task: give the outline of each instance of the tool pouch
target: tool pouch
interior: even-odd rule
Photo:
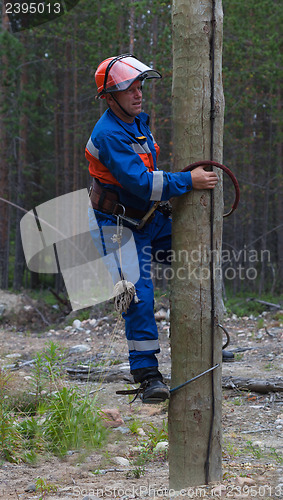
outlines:
[[[172,213],[172,206],[170,202],[171,201],[161,201],[157,209],[159,211],[165,216],[169,217]]]

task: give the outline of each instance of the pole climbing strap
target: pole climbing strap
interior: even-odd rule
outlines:
[[[130,404],[134,402],[137,398],[137,397],[143,393],[146,387],[148,382],[144,381],[138,388],[125,390],[120,390],[116,391],[116,394],[121,395],[135,395],[134,399],[128,404]],[[214,366],[203,372],[194,377],[179,385],[174,388],[170,389],[170,394],[171,394],[182,388],[187,385],[208,373],[214,370],[218,367],[220,366],[219,363]]]
[[[223,170],[229,176],[233,183],[235,190],[235,197],[234,202],[229,212],[226,213],[222,216],[225,217],[230,216],[236,209],[238,205],[240,197],[240,191],[238,182],[235,176],[228,167],[213,160],[203,160],[191,164],[186,167],[180,171],[185,172],[190,171],[197,167],[205,165],[206,166],[214,166]]]

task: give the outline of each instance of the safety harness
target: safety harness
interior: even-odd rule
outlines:
[[[143,211],[130,207],[126,207],[119,202],[118,194],[114,191],[103,188],[100,182],[96,179],[94,179],[90,192],[90,198],[93,208],[109,215],[113,215],[128,223],[136,230],[140,230],[147,224],[151,222],[154,216],[154,212],[157,210],[161,211],[163,214],[169,216],[172,210],[170,202],[166,202],[156,201],[148,211]],[[224,213],[223,217],[228,217],[235,211],[238,205],[240,197],[240,191],[238,182],[235,176],[227,166],[211,160],[203,160],[191,164],[182,169],[182,172],[192,171],[194,169],[200,166],[214,166],[221,169],[229,176],[233,183],[235,191],[235,197],[231,208],[228,213]]]

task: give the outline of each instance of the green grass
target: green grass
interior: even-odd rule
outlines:
[[[243,438],[235,434],[234,435],[230,435],[224,439],[223,453],[228,455],[231,458],[241,457],[245,457],[249,456],[253,459],[260,461],[264,460],[266,462],[270,461],[270,459],[274,460],[278,464],[282,465],[283,461],[282,455],[274,448],[262,448],[257,444],[255,444],[252,440]]]
[[[283,322],[283,312],[281,311],[279,311],[274,314],[274,319],[280,322]],[[283,305],[282,308],[283,310]]]
[[[225,306],[229,315],[234,314],[240,317],[244,316],[248,316],[252,315],[257,316],[265,311],[269,311],[271,309],[267,306],[250,299],[257,299],[276,304],[282,304],[283,309],[283,295],[275,296],[268,294],[263,295],[260,297],[256,294],[247,292],[235,295],[230,292],[227,292],[227,299],[225,302]],[[274,315],[278,315],[278,311],[273,310]]]
[[[39,411],[45,419],[42,425],[43,434],[49,448],[55,455],[64,456],[68,450],[91,449],[101,446],[106,439],[107,431],[103,425],[99,410],[94,400],[86,396],[82,397],[76,389],[68,389],[65,387],[52,397],[52,399],[46,406],[42,406]]]
[[[90,450],[100,447],[106,440],[108,433],[104,426],[100,413],[100,409],[97,405],[95,399],[86,396],[82,397],[76,388],[69,389],[63,386],[63,388],[40,404],[35,415],[22,414],[7,410],[4,403],[0,403],[0,457],[5,460],[14,463],[24,462],[35,463],[38,457],[49,452],[61,457],[65,456],[68,450]]]
[[[24,292],[28,295],[28,296],[34,300],[43,302],[47,305],[52,307],[54,305],[58,304],[58,301],[54,295],[50,290],[41,288],[43,289],[31,289]]]
[[[168,441],[168,422],[165,422],[165,420],[163,420],[161,428],[157,427],[152,424],[148,424],[148,426],[147,435],[149,440],[149,444],[152,449],[160,442],[164,441]]]
[[[248,440],[244,449],[244,452],[251,453],[254,458],[259,459],[264,457],[264,454],[260,447],[258,445],[254,445],[252,441]]]
[[[108,432],[104,426],[100,411],[95,399],[90,396],[81,396],[78,389],[64,387],[61,377],[63,367],[64,353],[58,345],[52,342],[48,342],[45,349],[41,352],[36,353],[34,366],[32,372],[31,387],[26,387],[22,390],[14,390],[13,376],[0,369],[0,458],[13,463],[25,462],[35,463],[39,455],[50,453],[63,457],[69,449],[88,450],[99,447],[105,442]]]
[[[138,434],[138,429],[142,428],[142,423],[139,419],[135,419],[135,418],[130,422],[128,423],[128,427],[130,430],[132,434]]]

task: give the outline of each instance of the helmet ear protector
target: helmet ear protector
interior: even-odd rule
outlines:
[[[161,74],[148,66],[142,63],[133,55],[128,53],[126,54],[122,54],[116,57],[110,59],[110,60],[106,67],[103,82],[103,86],[99,84],[97,98],[103,97],[107,93],[111,93],[117,91],[127,90],[134,81],[138,80],[142,81],[147,78],[161,78]],[[105,60],[99,66],[96,73],[96,75],[99,71],[100,66],[105,65]],[[119,62],[123,63],[114,68],[114,65]]]

